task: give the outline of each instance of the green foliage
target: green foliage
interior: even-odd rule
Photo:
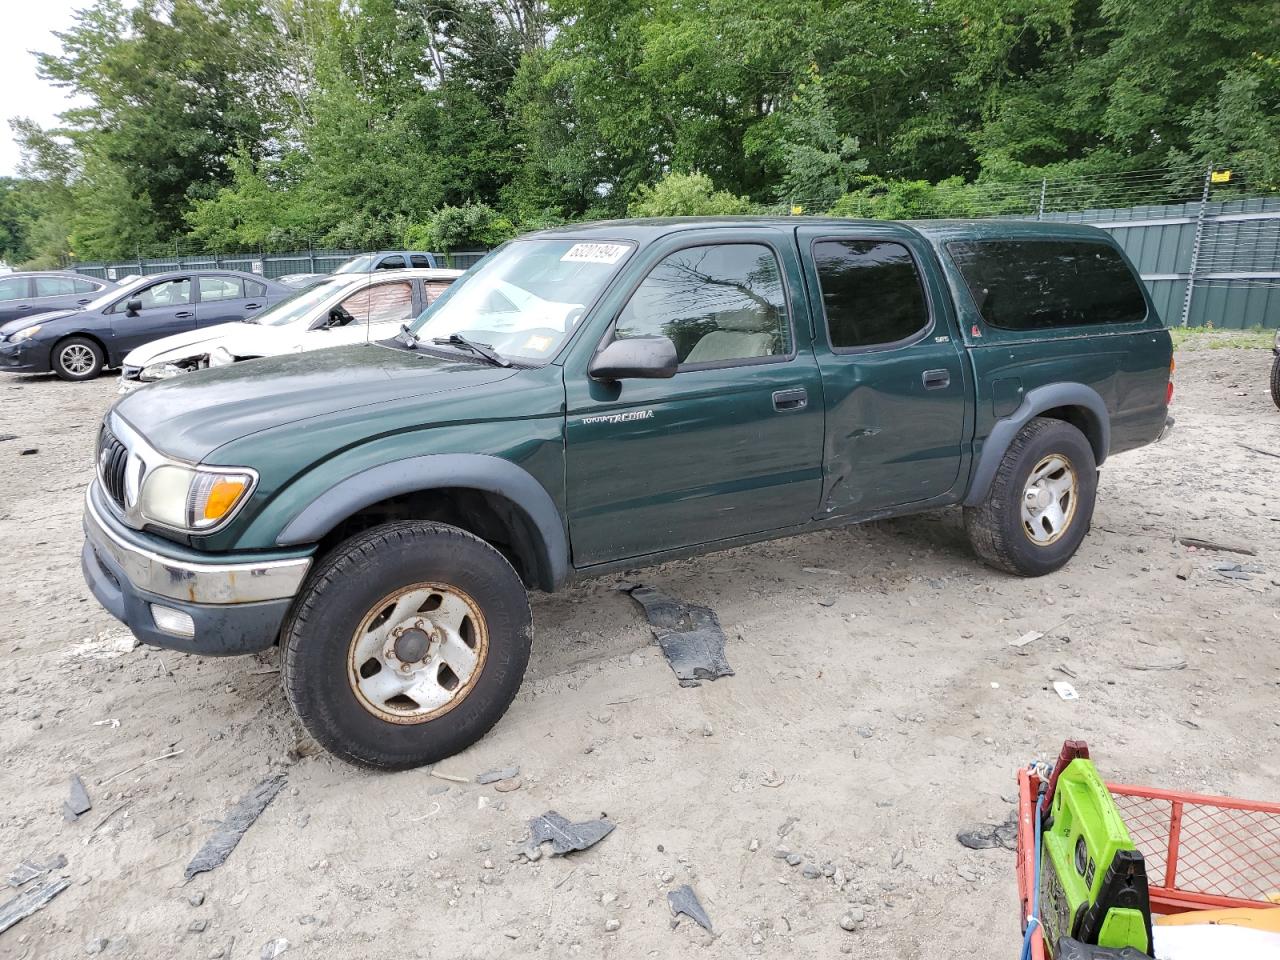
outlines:
[[[403,234],[403,244],[414,249],[425,249],[437,252],[449,252],[472,249],[483,249],[498,245],[514,236],[517,231],[512,222],[484,203],[467,203],[459,207],[446,205],[433,213],[424,223],[407,226]]]
[[[627,209],[628,216],[636,217],[711,216],[734,215],[750,213],[752,206],[747,198],[716,190],[710,178],[700,173],[686,174],[670,172],[652,185],[643,185],[637,189]]]
[[[218,250],[326,246],[487,246],[515,232],[566,221],[631,214],[726,214],[782,203],[872,217],[1028,213],[1041,177],[1070,177],[1084,185],[1111,174],[1175,163],[1194,173],[1211,161],[1235,164],[1252,190],[1280,188],[1280,60],[1277,0],[1185,0],[1175,5],[1125,0],[757,0],[448,0],[84,0],[88,4],[39,61],[41,74],[77,99],[52,130],[19,120],[13,126],[25,157],[18,182],[0,184],[0,254],[10,260],[130,255],[181,239]]]

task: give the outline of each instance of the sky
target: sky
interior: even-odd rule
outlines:
[[[46,126],[54,122],[57,114],[68,106],[68,92],[37,78],[35,57],[28,51],[52,52],[58,48],[51,32],[71,26],[73,10],[90,6],[93,0],[42,0],[38,4],[24,5],[23,13],[13,9],[6,13],[0,35],[0,176],[16,174],[20,153],[13,139],[8,120],[14,117],[29,117]]]

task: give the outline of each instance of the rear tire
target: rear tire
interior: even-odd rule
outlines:
[[[1064,421],[1035,417],[1017,434],[1005,454],[982,504],[964,509],[965,528],[976,555],[992,567],[1019,576],[1041,576],[1058,570],[1072,558],[1089,528],[1096,498],[1097,468],[1092,446],[1082,432]]]
[[[1277,355],[1272,364],[1270,379],[1270,390],[1273,401],[1278,408],[1280,408],[1280,355]]]
[[[531,647],[531,614],[525,587],[508,561],[492,546],[460,529],[440,523],[397,522],[377,526],[337,546],[311,573],[296,600],[282,632],[282,680],[287,697],[307,731],[332,754],[355,764],[384,769],[406,769],[441,760],[475,743],[503,716],[521,685]]]
[[[102,348],[94,341],[85,337],[71,336],[60,341],[54,346],[51,356],[51,364],[55,373],[63,380],[74,382],[89,380],[99,376],[105,363],[105,357]]]

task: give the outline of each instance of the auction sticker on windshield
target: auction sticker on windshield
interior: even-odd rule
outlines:
[[[576,243],[560,258],[562,262],[583,262],[612,264],[616,263],[624,256],[629,248],[623,244],[597,243]]]

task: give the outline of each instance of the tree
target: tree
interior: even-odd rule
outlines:
[[[747,198],[734,195],[726,191],[716,191],[710,178],[700,173],[685,174],[673,172],[666,175],[652,186],[644,185],[638,189],[628,207],[628,214],[633,217],[709,216],[747,214],[753,206]]]

